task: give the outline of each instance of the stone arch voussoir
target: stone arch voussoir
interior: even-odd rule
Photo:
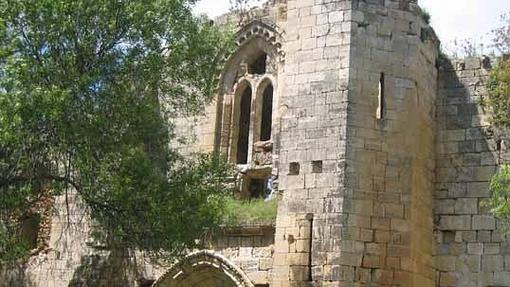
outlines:
[[[188,279],[195,273],[204,273],[203,269],[209,269],[214,271],[214,273],[210,275],[215,277],[222,276],[222,280],[227,280],[231,286],[240,287],[254,287],[250,280],[242,270],[229,260],[220,254],[208,250],[204,250],[189,254],[181,261],[174,265],[161,276],[153,285],[153,287],[167,287],[182,286],[183,281]]]

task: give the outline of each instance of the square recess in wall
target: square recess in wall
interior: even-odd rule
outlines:
[[[289,165],[289,171],[288,175],[299,175],[300,171],[300,164],[297,162],[291,162]]]
[[[323,171],[323,162],[321,161],[312,161],[312,173],[322,173]]]

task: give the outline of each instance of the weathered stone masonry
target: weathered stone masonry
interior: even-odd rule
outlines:
[[[443,65],[440,71],[437,108],[436,181],[434,196],[435,252],[435,264],[437,271],[436,286],[510,286],[510,246],[498,223],[480,203],[489,196],[488,181],[499,165],[510,161],[510,155],[508,147],[509,137],[489,127],[487,115],[483,113],[480,102],[486,93],[485,86],[491,63],[489,58],[472,58]]]
[[[243,226],[214,237],[208,244],[210,250],[195,252],[170,269],[155,268],[143,260],[138,261],[145,269],[140,275],[125,269],[129,279],[120,282],[118,255],[101,250],[85,239],[89,223],[79,208],[79,199],[73,200],[70,218],[77,230],[67,229],[63,199],[57,199],[49,250],[32,259],[25,269],[25,281],[3,281],[2,286],[82,286],[141,286],[140,276],[159,286],[385,286],[417,287],[422,286],[510,286],[510,248],[499,224],[480,203],[488,197],[488,181],[499,165],[510,160],[508,135],[490,128],[480,104],[491,63],[488,58],[453,61],[438,60],[439,43],[433,31],[423,19],[415,0],[270,0],[262,8],[251,10],[244,19],[237,35],[239,48],[227,61],[220,82],[220,91],[204,116],[194,119],[185,118],[177,120],[175,132],[195,141],[180,146],[183,153],[220,151],[240,168],[240,197],[253,197],[253,191],[270,185],[280,198],[275,226]],[[219,23],[240,21],[235,13],[218,18]],[[99,272],[93,265],[103,266]]]

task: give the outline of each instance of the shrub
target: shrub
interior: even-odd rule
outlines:
[[[487,98],[483,102],[484,106],[489,108],[491,116],[491,122],[494,126],[510,128],[510,60],[503,61],[491,71],[490,78],[487,84],[488,92]]]
[[[483,202],[485,207],[486,206],[490,209],[490,213],[497,217],[499,219],[503,221],[507,227],[510,220],[510,165],[503,165],[500,169],[498,173],[493,176],[490,182],[490,188],[491,198]]]
[[[420,7],[419,7],[418,11],[418,15],[423,19],[426,24],[430,24],[431,18],[431,14],[426,10]]]

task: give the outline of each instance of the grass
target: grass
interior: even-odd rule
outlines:
[[[278,200],[274,199],[270,201],[264,201],[264,199],[255,199],[243,201],[232,198],[227,198],[225,205],[225,218],[224,222],[226,226],[232,227],[236,227],[248,225],[265,225],[274,224],[276,217],[278,204]]]

